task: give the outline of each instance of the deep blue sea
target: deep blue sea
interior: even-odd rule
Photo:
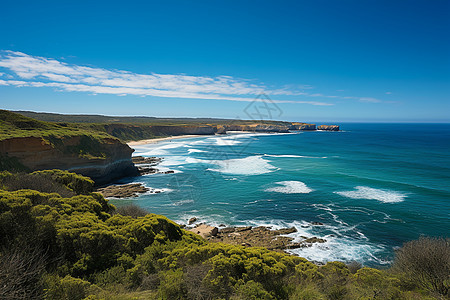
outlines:
[[[190,217],[195,216],[204,222],[217,225],[263,225],[275,228],[296,226],[298,232],[289,235],[300,241],[305,237],[322,237],[328,242],[307,248],[291,250],[296,254],[311,260],[323,262],[334,260],[350,261],[355,260],[370,266],[386,265],[392,260],[394,250],[405,242],[423,235],[449,237],[450,227],[450,124],[349,124],[340,124],[342,132],[295,132],[291,134],[234,134],[175,140],[153,144],[137,146],[134,155],[163,157],[162,170],[174,170],[176,174],[155,174],[127,180],[162,190],[160,194],[145,194],[137,198],[111,201],[117,205],[133,203],[155,213],[165,215],[179,223],[186,223]],[[322,222],[324,226],[314,225],[310,222]]]

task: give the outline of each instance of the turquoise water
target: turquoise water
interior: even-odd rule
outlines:
[[[128,180],[163,190],[161,194],[146,194],[134,199],[112,200],[117,205],[132,203],[182,223],[194,216],[205,222],[217,225],[264,225],[276,228],[295,226],[299,232],[289,235],[300,241],[304,237],[318,236],[328,240],[323,244],[316,244],[309,248],[297,249],[291,251],[310,260],[324,262],[330,260],[356,260],[368,265],[386,265],[392,260],[394,249],[406,241],[417,238],[421,235],[449,237],[450,219],[450,124],[341,124],[342,132],[303,132],[288,134],[236,134],[186,139],[135,147],[135,155],[165,157],[160,168],[174,170],[176,174],[163,174],[149,175]],[[322,222],[323,226],[312,225],[311,222]]]

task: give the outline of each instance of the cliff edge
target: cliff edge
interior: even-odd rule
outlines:
[[[13,158],[24,167],[31,171],[50,169],[59,169],[72,171],[92,178],[98,184],[103,184],[125,176],[137,175],[138,171],[130,158],[134,150],[118,139],[105,134],[87,131],[83,129],[58,124],[39,121],[6,111],[0,110],[0,160],[7,160]]]

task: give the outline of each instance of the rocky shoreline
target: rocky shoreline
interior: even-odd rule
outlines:
[[[144,193],[157,194],[163,192],[163,190],[150,188],[147,187],[141,183],[131,183],[127,184],[113,184],[107,185],[97,188],[96,192],[100,193],[106,198],[128,198],[137,197]],[[151,174],[171,174],[175,172],[171,170],[161,172],[159,169],[155,168],[163,159],[158,157],[151,157],[135,156],[137,157],[132,157],[132,161],[138,170],[138,176],[146,175]]]
[[[286,250],[293,249],[310,247],[315,243],[325,243],[327,240],[317,237],[311,237],[301,236],[302,240],[298,242],[293,242],[294,238],[287,235],[297,232],[297,229],[294,227],[275,230],[270,227],[262,226],[254,227],[250,226],[238,227],[226,227],[220,228],[201,223],[191,227],[186,225],[186,229],[194,233],[199,235],[209,241],[214,242],[220,242],[228,244],[239,245],[250,247],[264,247],[270,250],[282,252],[286,252]],[[318,222],[314,222],[310,224],[316,226],[320,226],[324,224]],[[193,224],[196,220],[196,218],[191,218],[188,223]]]

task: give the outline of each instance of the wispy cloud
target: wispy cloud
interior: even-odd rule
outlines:
[[[16,76],[1,73],[0,85],[6,86],[29,87],[50,87],[63,91],[89,92],[96,94],[132,95],[190,99],[202,99],[236,101],[249,102],[254,100],[256,96],[263,93],[272,97],[274,103],[287,103],[306,104],[324,106],[333,105],[333,103],[316,101],[317,98],[328,99],[354,99],[364,102],[381,102],[381,100],[365,97],[346,97],[304,92],[314,87],[307,85],[288,85],[277,88],[269,88],[265,85],[248,80],[226,76],[210,77],[204,76],[192,76],[180,74],[139,74],[121,70],[110,70],[70,64],[53,59],[28,55],[20,52],[4,51],[0,55],[0,67],[8,70]],[[279,99],[283,96],[309,98],[308,101]]]

